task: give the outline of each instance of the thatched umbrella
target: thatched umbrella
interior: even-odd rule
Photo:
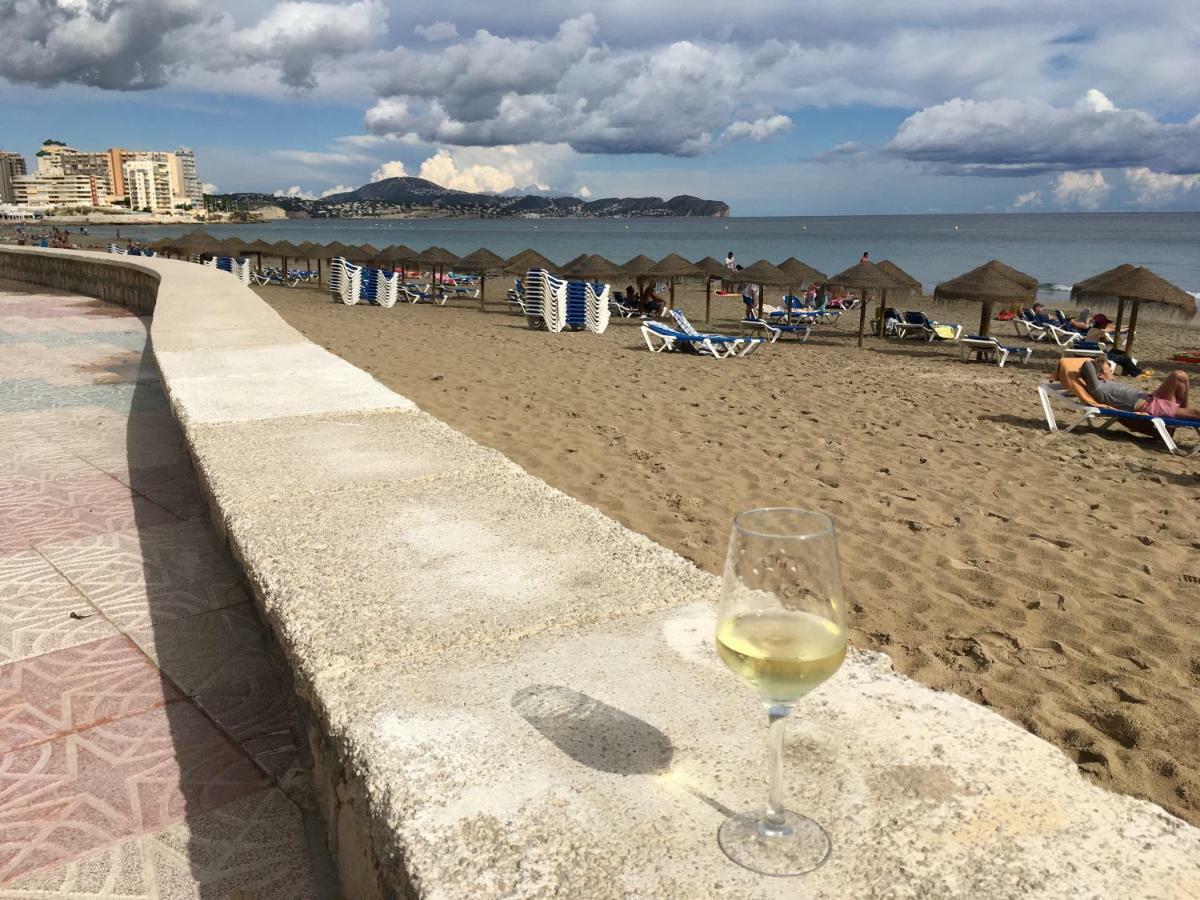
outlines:
[[[210,252],[220,244],[217,239],[200,229],[196,229],[175,240],[174,245],[175,249],[186,254]]]
[[[320,259],[321,246],[311,241],[305,241],[298,245],[305,261],[306,267],[311,268],[311,261],[315,257],[317,261],[318,279],[319,284],[321,273],[321,257]]]
[[[711,306],[711,286],[714,279],[724,279],[728,278],[730,271],[726,265],[711,256],[707,256],[694,264],[697,271],[705,277],[706,302],[705,307],[705,323],[710,322]]]
[[[640,254],[625,262],[621,267],[633,275],[640,281],[651,272],[652,267],[655,265],[655,261],[644,255]]]
[[[506,274],[523,274],[531,269],[544,269],[548,271],[558,271],[559,267],[546,257],[531,249],[526,249],[509,258],[506,262],[504,270]]]
[[[884,260],[875,265],[896,284],[896,290],[902,291],[906,290],[912,293],[920,294],[923,290],[923,285],[919,280],[912,276],[890,260]]]
[[[1016,271],[994,260],[938,285],[934,293],[935,299],[979,301],[983,304],[980,323],[979,334],[986,337],[989,333],[993,303],[1015,301],[1024,303],[1033,301],[1036,297],[1036,281],[1025,275],[1025,285],[1013,280],[1005,271]]]
[[[257,239],[250,243],[242,245],[242,249],[248,250],[256,255],[258,268],[261,270],[262,266],[262,257],[263,253],[271,254],[272,250],[272,245],[261,239]]]
[[[794,287],[812,283],[825,281],[827,276],[823,273],[797,259],[793,256],[779,264],[777,268],[790,278],[787,287],[788,298],[792,296]],[[791,303],[789,298],[787,304],[789,322],[791,317]]]
[[[869,261],[861,261],[829,279],[828,283],[835,286],[859,290],[862,294],[860,304],[860,319],[857,346],[863,347],[868,301],[868,291],[875,290],[880,293],[880,312],[881,328],[888,290],[896,286],[890,277]]]
[[[1081,296],[1118,296],[1122,301],[1129,300],[1132,304],[1128,333],[1123,346],[1125,354],[1132,353],[1140,302],[1154,303],[1181,310],[1191,316],[1197,312],[1196,300],[1191,295],[1144,267],[1138,267],[1094,284],[1088,290],[1081,292]]]
[[[1078,299],[1105,299],[1114,295],[1102,295],[1091,290],[1098,285],[1118,275],[1122,275],[1135,269],[1134,265],[1125,263],[1074,284],[1071,290],[1072,303]],[[1118,336],[1120,332],[1124,314],[1125,303],[1123,298],[1118,298],[1118,305],[1115,328]]]
[[[286,240],[281,240],[272,245],[271,250],[272,254],[280,258],[282,270],[285,280],[288,272],[288,259],[296,259],[302,257],[303,251],[300,247]]]
[[[997,259],[993,259],[984,265],[990,266],[996,271],[1025,288],[1031,289],[1036,293],[1038,285],[1038,281],[1035,277],[1013,267],[1008,265]]]
[[[380,255],[380,250],[369,243],[365,243],[351,249],[354,255],[350,258],[363,263],[367,263],[377,261]]]
[[[652,265],[649,275],[669,278],[670,307],[675,308],[675,287],[677,278],[694,276],[699,273],[694,264],[675,253],[671,253]]]
[[[243,249],[247,247],[247,242],[238,238],[231,237],[220,241],[213,245],[213,252],[216,252],[223,256],[228,256],[232,258],[239,258],[242,254]]]
[[[562,268],[561,273],[565,278],[582,280],[599,279],[609,282],[629,279],[630,275],[623,267],[601,256],[585,254],[576,258]]]
[[[761,259],[739,272],[739,277],[745,281],[757,284],[759,288],[758,306],[757,313],[758,317],[762,318],[766,285],[781,286],[787,286],[789,276],[767,260]]]
[[[505,260],[501,257],[489,250],[482,247],[461,258],[459,266],[464,272],[478,274],[480,278],[479,301],[481,311],[485,306],[485,295],[486,279],[488,271],[501,271],[505,266]]]
[[[458,256],[439,246],[431,246],[417,256],[417,260],[421,263],[430,267],[433,284],[431,289],[435,294],[441,287],[440,272],[443,277],[446,265],[457,266],[460,260]]]

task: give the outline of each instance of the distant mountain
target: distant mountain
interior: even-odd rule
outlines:
[[[252,209],[264,206],[281,206],[290,217],[347,217],[401,215],[447,215],[577,217],[665,217],[688,216],[719,217],[729,216],[729,206],[723,202],[682,195],[665,200],[659,197],[625,198],[604,198],[586,201],[574,196],[523,195],[475,193],[446,188],[425,179],[410,176],[385,179],[367,184],[357,189],[318,199],[308,199],[253,193],[219,195],[213,199]]]

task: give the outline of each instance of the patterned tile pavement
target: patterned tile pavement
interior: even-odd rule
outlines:
[[[333,896],[326,863],[305,826],[305,777],[290,686],[271,658],[269,644],[231,558],[213,543],[181,436],[159,387],[142,320],[115,306],[80,297],[0,292],[0,897],[141,898],[211,897],[300,898]]]

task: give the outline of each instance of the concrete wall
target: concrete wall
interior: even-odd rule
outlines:
[[[532,477],[497,453],[473,443],[343,361],[314,346],[229,275],[189,264],[62,251],[0,249],[0,275],[145,304],[145,276],[158,279],[152,338],[164,385],[185,433],[217,526],[241,562],[309,710],[317,786],[344,890],[349,897],[779,897],[1078,896],[1200,897],[1200,832],[1148,803],[1108,793],[1088,783],[1058,750],[979,706],[898,677],[880,654],[853,653],[840,673],[800,708],[788,745],[790,804],[821,819],[834,837],[834,858],[801,882],[763,878],[729,864],[716,846],[715,830],[729,810],[761,805],[765,791],[762,711],[716,660],[711,641],[718,579]]]

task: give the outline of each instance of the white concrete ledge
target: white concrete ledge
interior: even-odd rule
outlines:
[[[166,391],[181,422],[217,523],[241,561],[314,716],[311,737],[319,789],[346,896],[495,897],[1200,897],[1200,832],[1147,802],[1109,793],[1087,782],[1058,750],[982,707],[898,677],[882,655],[854,653],[836,678],[802,706],[787,747],[792,806],[813,812],[833,833],[836,854],[827,866],[798,882],[757,877],[725,861],[714,835],[725,811],[759,804],[764,791],[762,711],[717,661],[710,644],[717,580],[432,419],[358,370],[314,347],[229,275],[183,263],[65,252],[0,249],[0,277],[40,277],[45,285],[109,282],[140,298],[146,289],[112,273],[121,266],[158,280],[152,337]]]

